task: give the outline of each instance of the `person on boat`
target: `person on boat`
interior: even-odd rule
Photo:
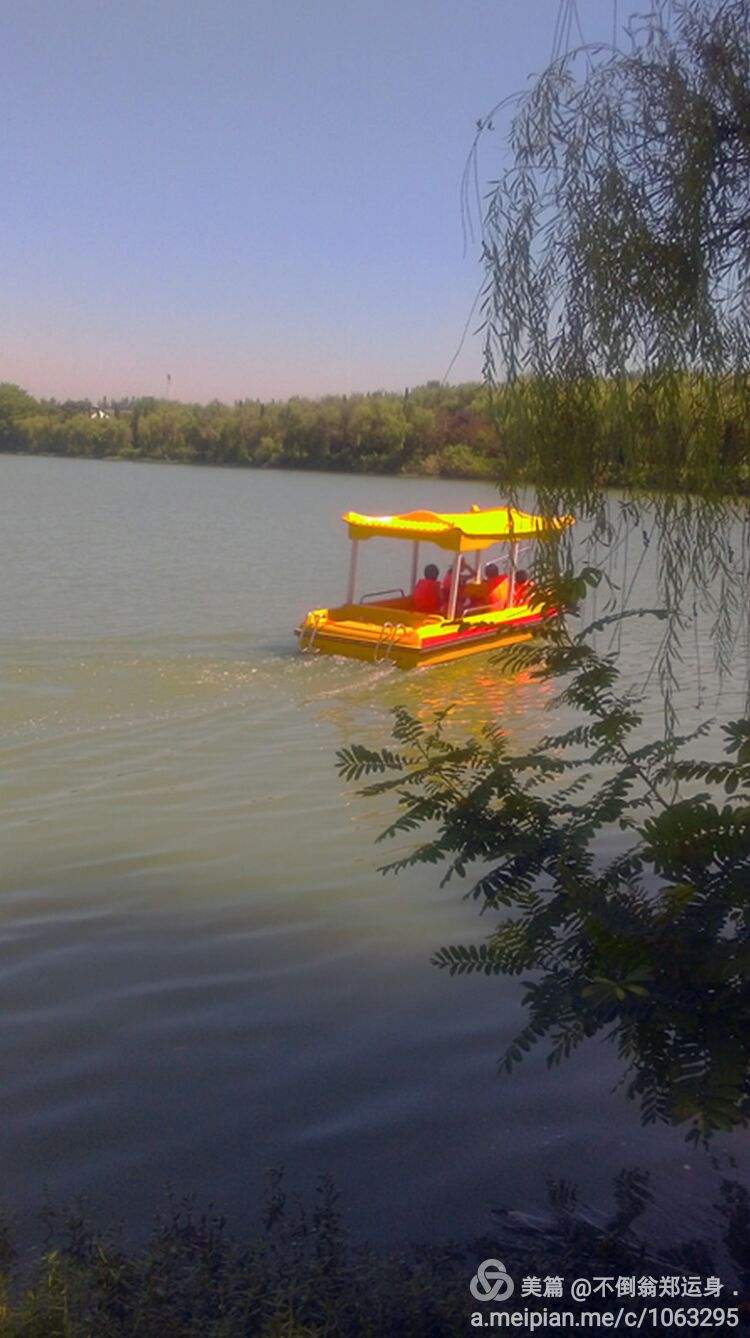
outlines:
[[[513,601],[515,605],[523,605],[528,603],[530,593],[532,585],[529,577],[529,573],[524,569],[517,569],[516,574],[514,588],[514,599]]]
[[[465,587],[472,573],[470,568],[463,558],[459,559],[461,565],[459,577],[459,593],[458,606],[461,607],[465,598]],[[444,608],[447,608],[449,602],[453,575],[453,564],[447,568],[442,580],[442,600]]]
[[[439,578],[439,568],[431,563],[426,565],[423,578],[418,581],[413,591],[413,609],[418,612],[425,613],[440,613],[442,604],[441,584]]]
[[[485,569],[484,593],[484,602],[492,607],[501,608],[506,606],[509,592],[509,579],[507,574],[500,572],[496,563],[488,563]]]

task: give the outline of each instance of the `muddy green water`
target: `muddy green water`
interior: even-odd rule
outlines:
[[[662,1213],[676,1221],[705,1222],[716,1181],[709,1164],[672,1131],[641,1129],[636,1110],[612,1090],[619,1068],[606,1046],[591,1047],[550,1075],[540,1051],[509,1080],[496,1077],[495,1061],[521,1019],[515,982],[449,979],[428,964],[435,947],[481,934],[475,908],[425,870],[386,881],[375,870],[382,853],[373,843],[388,810],[345,793],[334,772],[333,751],[348,740],[385,741],[390,708],[402,702],[421,713],[454,701],[457,727],[500,717],[516,743],[535,738],[546,697],[540,686],[504,679],[481,658],[416,674],[297,654],[291,630],[306,609],[344,592],[347,556],[341,510],[448,509],[494,500],[492,489],[477,484],[0,457],[0,713],[2,813],[0,1004],[2,1199],[23,1214],[77,1192],[133,1225],[154,1207],[166,1182],[222,1205],[236,1222],[254,1222],[263,1169],[280,1162],[303,1191],[323,1168],[334,1172],[353,1227],[378,1240],[439,1237],[485,1229],[492,1204],[542,1209],[547,1175],[577,1179],[594,1207],[608,1204],[611,1176],[625,1164],[651,1168],[663,1193]],[[407,551],[380,543],[365,546],[364,589],[402,583],[407,573]],[[647,667],[659,631],[639,624],[622,657],[635,674]],[[704,715],[711,707],[710,627],[702,629]],[[741,709],[741,683],[727,683],[721,709]],[[648,603],[654,571],[646,561],[639,577]],[[686,712],[696,714],[692,686],[685,693]]]

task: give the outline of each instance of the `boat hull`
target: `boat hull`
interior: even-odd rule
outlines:
[[[443,663],[494,650],[530,639],[543,619],[540,611],[527,606],[499,611],[479,617],[470,617],[450,623],[436,615],[417,620],[397,607],[378,610],[370,606],[364,611],[356,606],[335,610],[315,610],[298,631],[300,651],[342,656],[372,663],[389,663],[404,671]],[[386,612],[390,617],[378,616]]]

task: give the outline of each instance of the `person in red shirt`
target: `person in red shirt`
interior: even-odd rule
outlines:
[[[516,573],[514,589],[514,605],[523,605],[528,603],[531,587],[531,582],[527,571],[523,569],[519,569]]]
[[[460,558],[461,568],[459,576],[459,607],[463,601],[464,589],[471,575],[471,570],[463,558]],[[442,594],[443,604],[446,608],[449,601],[452,582],[453,566],[448,566],[442,580]]]
[[[424,569],[424,576],[416,584],[413,594],[413,609],[419,613],[440,613],[442,601],[438,567],[434,564],[428,564]]]
[[[506,573],[500,573],[499,569],[495,563],[488,563],[485,569],[485,580],[484,584],[486,595],[486,603],[495,607],[502,607],[506,606],[509,590],[509,581]]]

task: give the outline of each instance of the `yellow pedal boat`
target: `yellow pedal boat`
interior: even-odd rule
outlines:
[[[572,523],[573,517],[538,517],[510,507],[487,509],[473,508],[467,513],[442,513],[420,510],[400,515],[369,516],[347,511],[342,518],[347,525],[352,547],[346,601],[337,607],[312,609],[297,630],[300,650],[345,656],[372,662],[391,662],[403,670],[444,662],[530,638],[544,614],[532,594],[517,602],[515,576],[520,543],[550,537]],[[402,590],[382,591],[356,598],[359,542],[378,537],[403,540],[412,544],[410,594]],[[481,590],[483,554],[498,542],[508,545],[507,601],[504,607],[472,603],[460,613],[463,555],[475,555],[472,590]],[[413,593],[418,582],[420,546],[430,544],[454,555],[451,583],[444,613],[425,613],[414,610]]]

